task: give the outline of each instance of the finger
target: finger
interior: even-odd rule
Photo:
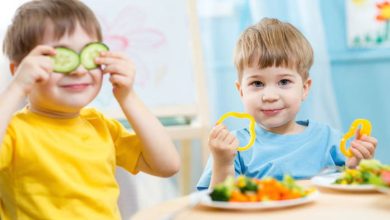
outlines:
[[[112,58],[123,59],[127,59],[128,61],[128,58],[126,54],[120,52],[106,51],[102,51],[100,54],[100,58],[110,57]]]
[[[236,138],[233,134],[230,133],[225,139],[225,140],[228,144],[232,144]]]
[[[355,157],[350,157],[352,158],[348,159],[347,164],[349,165],[346,165],[350,168],[354,168],[358,165],[359,161],[360,160]]]
[[[371,156],[374,154],[375,150],[375,145],[373,143],[361,140],[358,140],[361,145],[370,152]]]
[[[210,137],[215,138],[213,139],[217,138],[218,134],[222,131],[221,130],[225,128],[226,127],[222,124],[220,124],[215,126],[214,126],[211,132]]]
[[[221,131],[218,135],[218,137],[217,135],[218,140],[225,142],[226,137],[231,133],[226,129],[225,129],[221,130]]]
[[[359,160],[363,159],[363,154],[362,156],[361,152],[356,149],[352,147],[350,149],[352,153],[354,156],[355,157]]]
[[[34,63],[33,67],[30,70],[30,76],[34,78],[34,82],[39,83],[41,83],[47,81],[49,77],[50,73],[52,73],[53,65],[51,58],[42,56],[37,56],[35,57],[31,57],[29,60],[29,62]]]
[[[239,145],[239,141],[236,137],[233,142],[231,144],[232,148],[236,149]]]
[[[351,149],[355,149],[360,152],[360,153],[363,157],[365,159],[370,159],[372,155],[370,152],[361,142],[357,141],[352,141],[351,144]]]
[[[126,67],[122,65],[118,64],[109,64],[111,65],[106,65],[106,66],[103,70],[104,75],[106,73],[118,74],[127,75],[129,75],[134,74],[133,70],[130,70],[129,72],[129,67]]]
[[[112,57],[98,57],[96,58],[95,59],[95,63],[101,65],[109,65],[118,63],[124,60]]]
[[[43,57],[39,59],[38,58],[38,63],[41,65],[39,65],[45,72],[49,73],[52,73],[53,71],[53,66],[54,64],[51,58],[49,57]]]
[[[56,52],[54,48],[50,46],[44,45],[39,45],[35,47],[29,54],[30,55],[49,55],[51,56],[56,54]]]
[[[109,80],[112,84],[116,86],[125,85],[127,84],[127,78],[117,74],[111,74],[109,78]]]
[[[216,127],[218,126],[214,126],[210,132],[209,136],[211,140],[212,139],[216,138],[217,134],[217,130],[218,131]]]
[[[377,139],[375,137],[364,135],[362,135],[360,139],[360,140],[371,143],[374,147],[374,149],[375,149],[378,143]]]
[[[361,146],[365,148],[370,154],[371,158],[372,157],[375,151],[375,145],[369,142],[359,140],[355,141]]]
[[[109,67],[105,68],[102,72],[103,74],[118,75],[124,76],[127,77],[131,77],[129,78],[133,79],[135,78],[135,74],[130,74],[132,73],[126,74],[127,72],[126,73],[123,69],[116,67]]]
[[[133,83],[133,79],[132,79],[127,76],[116,74],[112,74],[110,77],[110,82],[118,86],[122,86],[131,89]]]
[[[46,73],[42,74],[40,74],[38,78],[37,78],[35,82],[38,83],[44,83],[49,79],[50,75]]]

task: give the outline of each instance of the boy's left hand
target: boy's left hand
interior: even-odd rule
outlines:
[[[108,51],[109,52],[101,52],[100,57],[96,58],[95,63],[106,66],[103,70],[103,74],[111,74],[109,79],[113,86],[113,91],[114,95],[119,102],[125,100],[128,95],[133,92],[133,87],[135,79],[135,66],[131,60],[125,55],[121,53]]]
[[[350,149],[353,155],[350,159],[349,157],[347,161],[347,166],[351,168],[353,168],[357,166],[362,159],[372,159],[374,155],[377,144],[377,140],[375,137],[364,135],[358,135],[360,131],[357,131],[357,135],[355,140],[353,140],[350,144]]]

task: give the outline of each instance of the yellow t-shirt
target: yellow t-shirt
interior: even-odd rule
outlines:
[[[25,108],[12,118],[0,147],[0,215],[2,220],[15,219],[48,219],[59,220],[64,219],[68,220],[85,219],[101,220],[121,219],[117,205],[119,190],[118,185],[115,179],[115,166],[118,165],[135,174],[137,161],[141,153],[141,143],[136,135],[127,131],[118,121],[105,118],[102,114],[93,109],[83,109],[79,117],[71,119],[54,119],[35,114]]]

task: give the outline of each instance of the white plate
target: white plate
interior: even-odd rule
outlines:
[[[390,188],[388,187],[377,187],[377,189],[378,191],[386,194],[390,196]]]
[[[271,209],[287,207],[300,205],[312,202],[317,199],[319,195],[319,191],[314,191],[307,196],[302,198],[287,200],[278,201],[256,202],[230,202],[212,201],[208,193],[202,195],[200,202],[200,204],[205,206],[224,209],[244,210],[265,209]]]
[[[367,184],[363,185],[350,185],[334,184],[335,180],[340,177],[342,173],[334,173],[334,174],[315,176],[311,179],[312,183],[317,186],[326,188],[331,189],[346,191],[358,191],[363,192],[374,191],[376,190],[375,186]]]

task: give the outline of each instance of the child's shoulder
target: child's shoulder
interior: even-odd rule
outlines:
[[[87,107],[82,109],[81,108],[80,115],[83,119],[84,118],[88,119],[92,119],[96,118],[103,119],[104,117],[103,113],[102,113],[95,108],[90,107]]]
[[[116,119],[105,116],[104,114],[97,109],[92,107],[85,107],[87,108],[83,108],[80,112],[80,117],[85,120],[90,121],[100,121],[106,123],[110,123],[119,124],[119,120],[118,122]]]
[[[307,126],[307,129],[314,132],[328,133],[333,135],[341,133],[341,131],[337,129],[326,123],[314,120],[306,120],[302,121],[297,121],[298,124],[305,126]]]

